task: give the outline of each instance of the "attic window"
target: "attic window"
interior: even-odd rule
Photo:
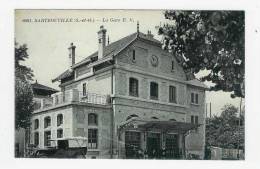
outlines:
[[[171,70],[174,71],[175,69],[175,63],[172,59],[171,66]]]
[[[92,57],[91,60],[91,62],[94,62],[98,60],[98,59],[97,55],[96,57]]]
[[[86,96],[86,83],[83,83],[82,86],[82,92],[83,96]]]
[[[135,62],[136,60],[135,50],[133,50],[132,53],[132,61]]]
[[[153,119],[157,120],[159,118],[154,116],[150,118]]]

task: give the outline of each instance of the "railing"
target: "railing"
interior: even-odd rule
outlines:
[[[46,99],[48,98],[37,99],[37,103],[36,101],[34,105],[34,110],[37,110],[45,108],[59,105],[67,103],[75,102],[88,103],[94,104],[107,105],[110,103],[110,99],[109,95],[105,95],[88,92],[84,93],[80,92],[76,89],[72,89],[64,92],[61,92],[53,94],[50,98]]]
[[[105,95],[98,94],[94,93],[87,92],[83,94],[84,93],[80,92],[80,102],[90,103],[97,104],[105,105],[109,103],[110,102],[109,100],[109,96]]]
[[[34,99],[34,103],[33,107],[34,105],[34,110],[42,109],[44,108],[51,107],[53,104],[53,98],[51,97],[47,97],[49,98],[40,98]]]

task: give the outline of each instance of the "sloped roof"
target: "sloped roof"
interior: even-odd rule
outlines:
[[[106,46],[105,45],[104,53],[104,57],[106,57],[116,55],[121,51],[127,47],[135,40],[138,38],[139,38],[150,41],[159,45],[160,45],[160,41],[157,40],[153,38],[148,37],[146,34],[140,32],[136,32],[132,34],[131,34],[116,41]],[[75,64],[72,68],[74,68],[86,63],[90,61],[90,59],[98,56],[98,51],[95,52],[81,61]],[[64,78],[68,77],[72,75],[72,72],[68,70],[67,70],[54,79],[51,81],[54,82]]]
[[[157,40],[153,38],[149,38],[146,34],[139,32],[140,33],[135,32],[135,33],[129,35],[114,42],[106,46],[105,45],[104,53],[104,57],[106,57],[114,55],[114,56],[117,55],[117,54],[128,46],[135,40],[139,37],[140,38],[146,40],[151,41],[155,43],[160,44],[160,41]],[[95,52],[78,63],[73,66],[73,67],[77,67],[81,65],[82,64],[86,63],[88,61],[92,58],[98,56],[98,51]]]
[[[32,88],[35,89],[46,90],[47,91],[54,92],[58,92],[58,90],[52,88],[44,85],[40,84],[36,81],[36,82],[32,84]]]
[[[188,81],[186,82],[189,84],[195,86],[204,88],[208,89],[209,87],[197,79],[196,78]]]
[[[53,82],[66,78],[74,74],[73,73],[72,71],[68,69],[69,70],[64,71],[64,72],[54,79],[51,81]]]

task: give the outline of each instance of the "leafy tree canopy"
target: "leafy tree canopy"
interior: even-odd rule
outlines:
[[[26,80],[31,81],[33,80],[33,73],[32,69],[28,67],[21,64],[21,62],[29,58],[27,57],[29,56],[27,52],[28,49],[26,44],[20,45],[17,43],[15,43],[15,76],[21,78],[22,80]]]
[[[31,113],[33,110],[33,92],[30,83],[33,77],[33,72],[30,68],[20,64],[21,61],[25,61],[28,57],[27,50],[28,49],[26,45],[23,45],[19,46],[16,42],[15,47],[15,127],[16,129],[29,127],[30,123],[30,119]]]
[[[209,146],[215,146],[223,148],[237,148],[238,146],[243,149],[244,145],[244,127],[243,123],[244,119],[243,115],[239,120],[238,113],[238,109],[232,105],[225,105],[222,109],[221,115],[219,116],[215,116],[211,119],[207,119],[208,122],[206,126],[206,145]],[[240,127],[238,124],[240,119]]]
[[[244,20],[244,11],[175,11],[169,10],[164,13],[167,23],[160,27],[158,32],[162,37],[162,48],[171,52],[175,55],[179,63],[183,66],[185,71],[194,74],[206,69],[209,73],[201,78],[202,81],[210,81],[216,85],[210,88],[215,91],[220,90],[229,92],[233,92],[232,97],[238,96],[239,97],[244,97],[244,52],[244,43],[245,39],[244,34],[244,29],[245,25]]]

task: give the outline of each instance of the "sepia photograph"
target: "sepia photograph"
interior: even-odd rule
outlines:
[[[188,160],[245,160],[245,103],[245,10],[177,10],[173,9],[163,10],[133,10],[127,9],[121,10],[59,9],[16,9],[14,13],[15,21],[14,39],[15,61],[15,113],[14,158],[74,158],[89,159]]]

